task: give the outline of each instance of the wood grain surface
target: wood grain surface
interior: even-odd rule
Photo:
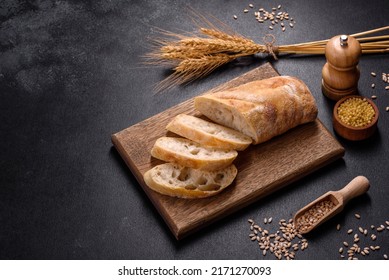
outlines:
[[[155,192],[147,187],[143,180],[143,173],[153,167],[163,162],[151,157],[150,151],[157,138],[171,134],[166,131],[165,127],[170,120],[178,114],[183,113],[200,116],[194,109],[192,98],[152,117],[112,135],[112,142],[131,171],[165,221],[176,238],[180,239],[226,216],[303,177],[343,156],[345,150],[318,119],[314,122],[299,126],[265,143],[250,147],[239,154],[234,163],[238,169],[238,174],[234,183],[221,193],[213,197],[194,200],[182,199],[165,196]],[[213,91],[232,87],[255,80],[268,78],[279,75],[270,64],[267,63],[247,73],[217,87]]]

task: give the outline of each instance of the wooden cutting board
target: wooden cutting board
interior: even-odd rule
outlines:
[[[177,239],[180,239],[229,214],[242,208],[326,165],[343,156],[345,150],[318,119],[314,122],[297,127],[265,143],[250,147],[239,154],[234,163],[239,171],[235,182],[221,193],[213,197],[203,199],[191,200],[168,197],[155,192],[147,187],[143,180],[143,173],[162,162],[150,156],[150,151],[157,138],[171,134],[166,131],[165,127],[170,120],[178,114],[183,113],[200,116],[195,110],[192,98],[152,117],[112,135],[112,142],[134,175]],[[219,86],[214,90],[225,89],[255,80],[268,78],[279,75],[269,63],[267,63],[245,74]]]

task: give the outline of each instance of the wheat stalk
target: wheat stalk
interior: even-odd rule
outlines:
[[[165,79],[157,86],[157,90],[160,91],[171,87],[177,85],[191,82],[207,75],[219,67],[240,57],[249,56],[259,53],[264,53],[271,54],[276,59],[276,55],[283,54],[304,54],[323,55],[325,52],[325,47],[329,39],[296,44],[276,46],[274,35],[268,35],[263,38],[263,44],[259,44],[250,39],[231,31],[226,31],[218,28],[202,16],[201,20],[206,23],[207,27],[200,27],[197,33],[180,34],[161,30],[161,34],[166,38],[153,40],[156,48],[154,50],[145,55],[146,63],[153,65],[168,65],[172,67],[173,73]],[[389,30],[389,26],[384,27],[350,35],[354,37],[360,42],[363,54],[382,53],[389,53],[389,35],[368,37],[361,37],[381,31]]]

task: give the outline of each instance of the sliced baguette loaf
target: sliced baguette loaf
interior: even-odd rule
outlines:
[[[165,164],[158,165],[144,173],[144,180],[147,186],[148,186],[155,191],[162,194],[182,198],[202,198],[216,195],[231,184],[237,175],[237,170],[235,166],[231,165],[221,170],[215,171],[204,171],[166,162]]]
[[[197,143],[188,139],[173,137],[162,137],[157,139],[151,151],[151,155],[154,157],[164,161],[175,163],[188,167],[211,171],[218,170],[226,167],[231,164],[238,154],[236,150],[224,150],[204,147]]]
[[[252,142],[251,138],[233,129],[192,116],[184,114],[178,114],[166,127],[166,129],[181,136],[201,144],[205,146],[231,150],[236,150],[241,151],[247,148]]]
[[[212,93],[201,96],[195,98],[194,102],[196,109],[213,121],[219,124],[235,129],[252,138],[255,145],[264,142],[293,128],[301,124],[313,121],[316,119],[318,111],[315,100],[307,86],[300,80],[296,78],[287,76],[280,76],[267,79],[250,82],[233,88]]]

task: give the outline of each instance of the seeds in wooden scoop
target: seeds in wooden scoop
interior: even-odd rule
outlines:
[[[315,204],[310,208],[305,211],[301,216],[297,218],[296,223],[296,227],[297,231],[302,232],[303,232],[309,229],[328,213],[335,207],[335,205],[332,201],[328,200],[324,200]]]

